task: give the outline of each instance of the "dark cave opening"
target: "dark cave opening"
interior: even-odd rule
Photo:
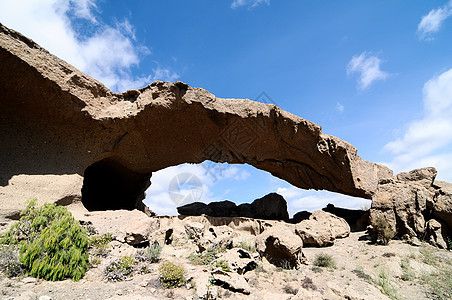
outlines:
[[[82,190],[82,202],[86,209],[90,211],[117,210],[122,209],[131,210],[136,209],[143,210],[144,206],[142,201],[145,197],[145,192],[150,184],[151,173],[138,173],[130,170],[111,158],[106,158],[89,166],[84,173],[84,178]]]

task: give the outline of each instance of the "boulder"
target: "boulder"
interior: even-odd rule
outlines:
[[[180,215],[193,216],[199,216],[203,214],[211,216],[213,214],[212,210],[207,204],[200,202],[193,202],[195,203],[191,203],[181,206],[177,207],[177,210]]]
[[[232,270],[236,272],[241,275],[242,275],[249,271],[254,270],[257,266],[257,262],[249,252],[243,249],[239,248],[233,248],[223,253],[219,256],[218,260],[224,260],[228,262]]]
[[[218,248],[228,249],[232,248],[233,242],[233,229],[227,226],[210,226],[199,239],[195,239],[195,243],[196,243],[198,247],[200,252],[202,252],[210,248],[215,248],[220,249]]]
[[[289,215],[287,209],[287,203],[285,199],[280,195],[276,193],[271,193],[261,198],[254,200],[251,205],[253,210],[254,214],[252,218],[260,219],[273,220],[289,220]]]
[[[343,219],[332,214],[319,210],[313,212],[309,219],[296,224],[296,233],[302,239],[305,246],[323,247],[324,246],[332,245],[337,238],[342,238],[347,237],[350,233],[350,228],[347,222]]]
[[[307,211],[303,211],[295,213],[293,217],[290,221],[290,223],[296,224],[297,223],[301,222],[301,221],[309,219],[312,213]]]
[[[250,294],[250,287],[244,277],[236,273],[232,272],[225,272],[221,270],[212,270],[213,283],[224,288],[233,292],[237,292],[242,293],[248,295]]]
[[[363,210],[359,209],[357,210],[340,208],[336,207],[332,204],[328,204],[325,208],[321,209],[324,211],[330,213],[343,219],[348,223],[352,232],[365,230],[369,224],[369,217],[370,213],[369,210]]]
[[[203,236],[204,232],[204,225],[200,223],[196,222],[188,222],[184,224],[184,228],[187,235],[190,239],[198,240]]]
[[[432,219],[427,222],[426,227],[426,235],[428,242],[434,246],[435,246],[442,249],[448,249],[448,245],[445,240],[446,239],[450,238],[450,233],[445,224],[438,221],[434,219]]]
[[[53,55],[28,38],[0,24],[0,109],[1,113],[0,122],[0,154],[0,207],[23,200],[15,198],[9,191],[13,177],[23,173],[24,179],[15,187],[17,195],[33,190],[37,199],[45,199],[45,194],[51,194],[58,201],[64,187],[54,184],[53,178],[43,177],[46,189],[40,189],[36,182],[37,176],[50,175],[84,176],[81,194],[83,204],[90,210],[141,209],[144,192],[149,185],[151,173],[172,166],[188,162],[199,163],[206,161],[248,164],[268,172],[300,188],[309,189],[323,189],[359,197],[371,198],[381,178],[392,177],[392,172],[386,167],[363,160],[352,145],[336,137],[322,133],[320,126],[285,111],[274,105],[243,99],[220,99],[202,88],[193,88],[182,82],[172,83],[157,81],[146,87],[121,93],[113,93],[102,84]]]
[[[152,219],[142,212],[137,210],[130,211],[126,210],[118,210],[116,211],[98,211],[83,213],[72,212],[75,218],[80,221],[87,224],[92,224],[96,229],[99,234],[111,233],[114,239],[120,242],[132,245],[137,245],[141,243],[146,242],[151,234]]]
[[[300,265],[302,258],[302,252],[303,242],[301,238],[295,233],[294,226],[290,224],[276,223],[272,226],[267,228],[262,233],[256,237],[256,249],[260,255],[260,256],[265,258],[271,263],[277,266],[285,268],[296,268]]]

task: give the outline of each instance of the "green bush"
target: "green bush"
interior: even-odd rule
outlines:
[[[212,263],[217,257],[217,250],[214,248],[210,248],[208,249],[202,253],[193,253],[188,256],[188,259],[193,263],[199,265],[207,265]]]
[[[16,247],[12,246],[0,246],[0,269],[8,278],[15,277],[22,275],[24,271],[21,264],[19,260],[19,255]]]
[[[90,253],[93,255],[98,256],[105,257],[108,255],[108,251],[109,243],[113,240],[112,235],[111,233],[105,233],[105,234],[93,236],[89,238],[89,248],[91,249]]]
[[[332,268],[336,268],[336,264],[332,256],[327,254],[322,253],[315,256],[314,265],[318,267],[325,267]]]
[[[85,273],[88,267],[88,256],[87,251],[88,243],[88,239],[86,231],[72,216],[65,207],[57,206],[54,204],[46,204],[40,207],[36,207],[36,199],[29,202],[26,209],[21,213],[22,217],[2,238],[2,243],[13,244],[11,245],[20,244],[20,262],[24,265],[31,275],[35,277],[53,281],[70,278],[77,282]]]
[[[173,288],[178,287],[184,284],[185,282],[185,273],[184,269],[180,266],[171,262],[164,262],[166,263],[162,263],[159,267],[159,275],[160,281],[161,283],[164,288]]]
[[[111,260],[109,264],[104,268],[103,272],[104,280],[109,281],[116,282],[125,280],[129,274],[131,274],[134,268],[133,266],[135,261],[132,257],[128,256],[123,256],[123,257]]]
[[[395,236],[396,232],[385,218],[381,216],[378,216],[372,223],[372,225],[376,233],[376,238],[381,241],[384,245],[388,245],[390,240]]]
[[[217,260],[215,264],[215,267],[223,269],[222,270],[222,271],[229,272],[231,271],[228,261],[224,260]]]

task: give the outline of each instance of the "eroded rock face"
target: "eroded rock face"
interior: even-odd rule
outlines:
[[[166,167],[188,162],[199,163],[208,160],[216,162],[247,163],[285,180],[300,188],[313,189],[323,189],[355,196],[370,198],[376,190],[379,179],[393,176],[387,167],[362,160],[357,154],[357,150],[348,143],[330,135],[322,134],[320,126],[282,110],[276,106],[242,99],[221,99],[200,88],[193,88],[181,82],[172,83],[156,82],[144,88],[123,93],[113,93],[99,82],[80,72],[72,66],[52,55],[32,41],[12,30],[0,25],[0,142],[2,146],[0,150],[0,204],[14,202],[16,194],[8,192],[9,181],[19,174],[27,174],[26,182],[15,188],[22,190],[36,187],[35,177],[49,174],[60,175],[86,175],[84,185],[90,186],[89,167],[107,159],[109,166],[130,171],[134,175],[130,182],[121,182],[119,193],[127,193],[123,205],[116,205],[115,208],[137,207],[143,196],[141,190],[148,184],[150,173]],[[59,188],[49,178],[47,186],[57,198]],[[89,191],[88,195],[102,195],[102,187],[94,183],[100,190]],[[44,194],[36,190],[34,197],[44,198]],[[102,168],[94,168],[102,176]]]
[[[379,217],[383,217],[396,232],[399,237],[427,238],[433,244],[440,247],[444,247],[444,240],[451,238],[450,233],[450,228],[452,228],[452,184],[435,180],[437,172],[434,168],[423,168],[399,174],[392,179],[381,180],[376,193],[373,197],[372,206],[370,210],[370,224]]]

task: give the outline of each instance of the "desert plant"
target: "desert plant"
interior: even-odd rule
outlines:
[[[409,281],[413,279],[414,275],[410,266],[409,258],[407,257],[406,257],[402,259],[400,263],[401,269],[403,270],[403,274],[401,275],[401,279],[405,281]]]
[[[105,233],[105,234],[93,236],[89,238],[89,248],[91,249],[90,253],[93,255],[98,256],[105,257],[108,255],[108,251],[109,243],[113,240],[112,235],[111,233]]]
[[[390,240],[395,236],[396,232],[391,226],[387,220],[382,216],[378,216],[372,223],[373,227],[375,231],[377,240],[381,241],[383,245],[388,245]]]
[[[317,266],[314,266],[310,269],[315,273],[319,273],[323,272],[323,269]]]
[[[243,240],[239,242],[239,244],[241,248],[250,252],[256,252],[256,245],[254,241],[249,241]]]
[[[35,277],[53,281],[69,278],[78,281],[85,273],[88,267],[88,258],[87,249],[88,241],[86,232],[72,216],[69,212],[67,214],[53,221],[50,226],[45,228],[40,235],[31,242],[22,244],[20,251],[21,255],[20,260],[28,269],[31,275]]]
[[[224,260],[217,260],[215,263],[215,267],[220,268],[224,271],[226,272],[230,272],[231,271],[228,261]]]
[[[24,270],[19,260],[19,256],[17,248],[13,246],[8,246],[0,246],[0,269],[6,276],[10,278],[19,276],[23,274]]]
[[[438,261],[438,260],[434,253],[433,254],[433,250],[428,246],[424,244],[421,248],[419,252],[422,254],[422,261],[426,264],[433,266],[437,265]]]
[[[125,280],[129,274],[131,274],[134,268],[134,259],[130,256],[122,256],[122,257],[111,260],[108,264],[103,271],[103,276],[106,281],[110,281],[115,282]]]
[[[298,289],[294,288],[291,285],[287,284],[283,287],[283,291],[288,294],[291,294],[296,295],[298,293]]]
[[[305,277],[302,281],[301,286],[305,289],[307,289],[316,290],[317,288],[314,284],[311,278],[306,276]]]
[[[430,287],[430,291],[433,296],[438,299],[452,299],[452,269],[449,265],[429,274],[424,275],[421,279],[423,283],[428,285]]]
[[[199,265],[207,265],[213,262],[217,257],[217,250],[214,248],[210,248],[201,253],[197,253],[195,252],[189,255],[188,258],[192,263]]]
[[[375,283],[381,287],[381,291],[385,294],[391,299],[393,299],[393,300],[398,298],[395,290],[390,281],[389,275],[387,274],[385,270],[381,270],[378,277]]]
[[[171,262],[163,262],[159,267],[159,278],[161,283],[164,288],[175,288],[180,286],[184,284],[185,282],[185,272],[182,266],[175,264]]]
[[[57,206],[54,204],[45,204],[37,208],[35,199],[28,203],[26,208],[21,214],[21,219],[9,229],[2,239],[3,244],[20,245],[20,261],[32,276],[54,281],[66,278],[70,278],[77,281],[84,275],[88,266],[88,255],[87,253],[88,241],[86,230],[75,220],[65,207]]]
[[[364,268],[361,266],[356,266],[356,268],[351,272],[353,273],[359,278],[363,279],[368,282],[371,282],[371,276],[365,273]]]
[[[325,267],[332,268],[332,269],[336,268],[336,264],[334,259],[331,255],[323,253],[321,253],[317,255],[316,256],[313,264],[318,267]]]
[[[158,262],[160,259],[161,252],[162,250],[162,246],[156,241],[152,244],[145,248],[144,252],[144,256],[149,262],[154,263]]]

